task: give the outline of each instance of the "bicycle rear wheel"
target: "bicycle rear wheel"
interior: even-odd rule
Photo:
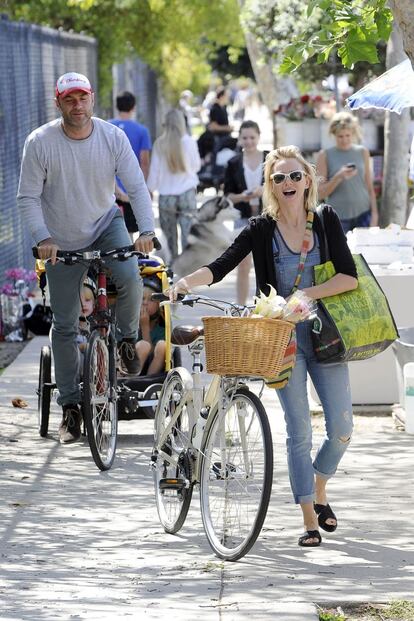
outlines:
[[[115,456],[117,439],[117,400],[116,383],[115,344],[111,334],[107,337],[101,335],[98,330],[94,330],[88,341],[84,362],[83,385],[83,412],[90,449],[96,465],[100,470],[108,470],[112,465]]]
[[[206,535],[210,545],[217,556],[230,561],[238,560],[250,550],[259,535],[265,519],[270,498],[273,474],[273,448],[270,428],[266,412],[258,397],[247,389],[239,388],[224,411],[216,410],[208,430],[201,459],[200,496],[202,519]]]
[[[188,405],[185,399],[186,390],[185,385],[192,379],[185,369],[176,369],[169,372],[163,386],[155,416],[155,439],[152,457],[154,484],[157,508],[160,521],[166,532],[174,534],[180,530],[185,521],[192,498],[191,463],[187,450],[189,439],[189,421],[187,409]],[[178,417],[167,433],[167,428],[176,413]]]
[[[38,423],[39,433],[41,437],[46,437],[48,432],[52,388],[51,387],[51,350],[50,346],[42,346],[39,365],[38,396]]]

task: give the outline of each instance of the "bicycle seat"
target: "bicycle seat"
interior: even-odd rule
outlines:
[[[173,329],[171,336],[171,342],[173,345],[177,345],[181,346],[188,345],[192,343],[198,338],[204,335],[204,330],[203,326],[178,326]]]

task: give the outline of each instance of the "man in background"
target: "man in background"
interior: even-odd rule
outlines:
[[[152,146],[150,135],[146,127],[135,120],[136,110],[136,98],[130,91],[123,91],[116,97],[116,105],[118,113],[117,118],[108,121],[115,125],[125,132],[133,150],[137,158],[146,181],[149,171],[150,157],[150,153]],[[138,232],[138,227],[126,191],[120,180],[117,177],[117,182],[116,193],[117,203],[121,208],[123,212],[127,228],[130,234]]]

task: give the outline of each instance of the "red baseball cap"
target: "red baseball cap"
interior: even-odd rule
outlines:
[[[87,77],[79,73],[72,72],[63,74],[57,81],[56,86],[56,97],[65,96],[73,91],[79,90],[88,93],[92,93],[91,85]]]

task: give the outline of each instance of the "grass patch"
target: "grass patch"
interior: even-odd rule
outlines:
[[[414,621],[414,602],[406,600],[397,600],[384,604],[356,604],[340,606],[334,609],[332,608],[319,607],[319,621]]]
[[[326,612],[321,612],[319,615],[319,621],[346,621],[346,617],[340,613],[325,611]]]

